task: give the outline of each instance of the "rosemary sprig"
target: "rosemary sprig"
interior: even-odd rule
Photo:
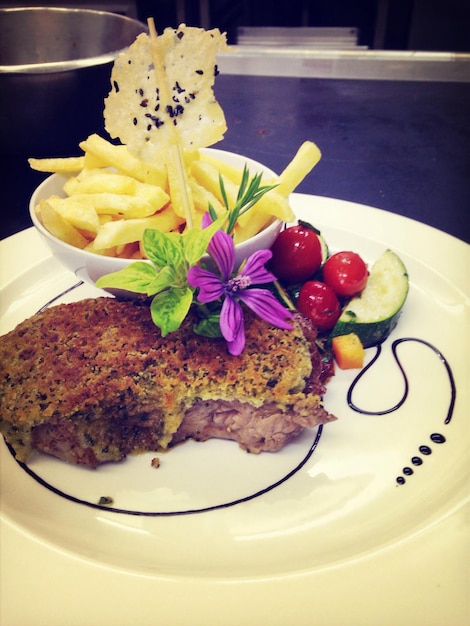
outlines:
[[[250,180],[250,174],[246,164],[245,164],[240,185],[238,191],[235,206],[230,207],[222,175],[219,173],[219,183],[222,199],[224,204],[227,209],[227,225],[225,229],[228,234],[232,233],[239,218],[256,204],[264,194],[278,186],[276,185],[265,185],[261,186],[262,173],[255,174]],[[210,203],[208,209],[212,220],[217,219],[217,215],[213,206]]]

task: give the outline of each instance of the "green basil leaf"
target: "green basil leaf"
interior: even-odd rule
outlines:
[[[191,266],[195,265],[206,252],[209,244],[215,232],[219,230],[226,219],[226,215],[223,215],[206,228],[201,230],[196,228],[190,229],[183,233],[182,237],[184,252],[184,256],[190,267]]]
[[[190,308],[193,298],[193,291],[189,288],[183,288],[181,289],[173,287],[165,291],[162,291],[153,298],[150,309],[152,319],[155,325],[159,327],[161,331],[162,337],[178,329],[185,318]]]
[[[123,269],[100,277],[95,283],[98,288],[110,288],[121,289],[139,293],[148,293],[148,288],[154,281],[158,273],[156,269],[150,264],[143,261],[136,261],[123,268]]]
[[[196,334],[211,338],[220,338],[223,336],[220,329],[220,315],[215,316],[215,315],[208,318],[203,319],[197,324],[192,328]]]
[[[183,255],[181,237],[180,233],[164,233],[155,229],[145,229],[143,236],[143,245],[144,251],[148,259],[152,261],[158,268],[162,268],[168,265],[176,266],[183,261]]]
[[[153,295],[170,287],[175,285],[175,271],[173,267],[169,266],[165,266],[162,270],[157,273],[153,281],[149,284],[147,292],[148,296]]]

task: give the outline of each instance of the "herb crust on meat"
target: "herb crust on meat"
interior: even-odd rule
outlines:
[[[267,406],[272,414],[295,413],[295,426],[280,442],[281,446],[305,427],[334,420],[323,408],[320,395],[321,385],[312,385],[315,350],[312,346],[312,335],[307,339],[301,323],[296,322],[290,331],[275,328],[247,313],[245,351],[238,357],[228,355],[224,341],[198,336],[193,331],[195,317],[188,316],[179,330],[163,338],[151,318],[148,305],[105,297],[51,307],[26,320],[0,339],[0,430],[20,461],[27,460],[32,450],[37,449],[72,462],[93,467],[107,461],[119,461],[132,452],[162,450],[179,439],[175,435],[187,415],[205,405],[214,408],[214,402],[229,407],[248,408],[261,419],[268,418]],[[226,436],[238,440],[241,446],[252,451],[278,449],[273,445],[252,445],[237,429],[225,424]],[[189,426],[179,438],[198,437]],[[223,431],[213,431],[209,436],[224,436]]]

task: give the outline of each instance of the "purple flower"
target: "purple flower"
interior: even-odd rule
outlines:
[[[276,280],[275,276],[265,269],[264,264],[273,256],[270,250],[260,250],[248,257],[237,274],[233,277],[235,257],[233,238],[223,231],[216,231],[208,247],[208,251],[219,271],[220,275],[197,266],[191,267],[187,277],[189,285],[200,290],[196,299],[202,303],[209,303],[224,297],[220,315],[220,330],[228,345],[229,352],[233,355],[238,355],[243,351],[245,344],[244,319],[240,301],[249,307],[258,316],[274,326],[290,330],[293,326],[286,320],[292,318],[292,313],[283,307],[269,290],[261,288],[253,288],[252,285],[270,283]]]

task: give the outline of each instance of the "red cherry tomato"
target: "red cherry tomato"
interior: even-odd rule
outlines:
[[[366,264],[358,254],[350,251],[343,251],[335,254],[328,258],[323,267],[323,280],[334,290],[336,294],[342,297],[351,297],[361,292],[366,285],[368,277],[368,272]]]
[[[314,230],[306,226],[298,225],[287,228],[279,234],[271,249],[273,255],[269,265],[269,268],[277,278],[283,281],[291,283],[302,282],[310,278],[319,270],[322,260],[322,251],[320,242]]]
[[[341,307],[338,299],[334,291],[325,283],[318,281],[308,281],[301,286],[297,303],[297,307],[300,312],[311,320],[320,331],[328,331],[333,328],[340,315]]]

